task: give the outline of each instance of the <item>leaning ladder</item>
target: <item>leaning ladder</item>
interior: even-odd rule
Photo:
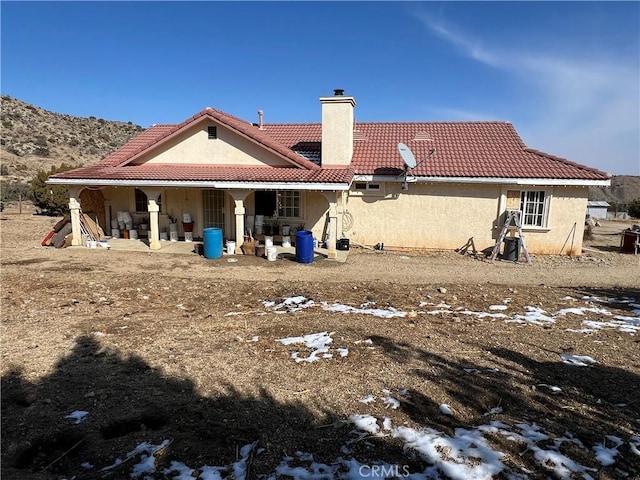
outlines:
[[[523,251],[528,265],[532,265],[531,259],[526,244],[524,235],[522,231],[521,222],[521,210],[507,210],[507,216],[499,236],[493,249],[490,260],[493,264],[500,251],[500,247],[508,231],[516,229],[520,239],[517,258],[519,257],[520,249],[521,247]]]

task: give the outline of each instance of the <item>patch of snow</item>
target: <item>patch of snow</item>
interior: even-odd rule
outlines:
[[[607,439],[614,444],[612,447],[606,447],[605,442],[600,444],[596,444],[593,448],[596,454],[596,459],[601,465],[605,466],[609,466],[615,464],[615,457],[620,453],[618,449],[624,442],[619,438],[615,436],[611,435],[606,435],[606,439]]]
[[[523,322],[530,323],[538,325],[542,325],[550,323],[555,323],[557,319],[544,315],[548,312],[540,308],[531,306],[525,306],[526,313],[523,315],[516,315],[513,317],[513,321],[518,322]]]
[[[349,419],[358,429],[375,435],[379,432],[379,427],[377,423],[377,419],[370,415],[361,415],[358,414],[349,416]]]
[[[565,364],[576,366],[589,366],[598,362],[590,356],[585,356],[565,354],[559,354]]]
[[[389,408],[395,409],[399,408],[400,404],[400,402],[396,399],[392,397],[388,396],[384,397],[383,398],[383,403]]]
[[[507,310],[508,306],[506,305],[491,305],[490,307],[489,305],[489,310],[494,310],[492,311],[499,310]]]
[[[392,430],[392,422],[391,418],[387,417],[385,417],[382,423],[383,429],[386,430]]]
[[[89,413],[90,412],[77,410],[72,412],[68,415],[67,415],[63,418],[67,418],[75,420],[75,424],[78,424],[82,422],[86,417]]]
[[[446,415],[453,415],[453,413],[449,405],[445,404],[440,404],[439,408],[440,412]]]
[[[247,343],[256,342],[259,340],[259,336],[253,336],[250,340],[246,340]]]
[[[508,316],[503,313],[494,313],[482,312],[478,312],[467,310],[462,310],[458,312],[458,313],[470,316],[475,316],[480,319],[487,318],[501,319],[508,318]]]
[[[367,404],[375,401],[375,397],[373,395],[369,395],[359,400],[359,402]]]
[[[321,305],[323,310],[331,312],[356,313],[375,316],[383,318],[406,317],[407,313],[403,311],[400,311],[392,307],[387,307],[387,309],[373,308],[357,308],[337,303],[329,304],[323,301]]]

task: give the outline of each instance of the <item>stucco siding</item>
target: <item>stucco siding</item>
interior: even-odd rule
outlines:
[[[384,197],[366,195],[350,192],[347,209],[354,219],[354,224],[348,236],[355,242],[370,245],[382,242],[387,247],[444,249],[453,249],[464,245],[469,238],[473,236],[477,247],[482,248],[492,243],[492,228],[498,214],[498,199],[501,189],[497,186],[437,184],[410,184],[408,191],[403,191],[400,184],[388,183],[384,185]]]
[[[135,160],[134,164],[150,163],[179,164],[200,164],[234,166],[259,166],[263,165],[278,166],[285,166],[290,165],[285,160],[237,134],[225,127],[217,125],[217,139],[208,139],[207,125],[199,124],[187,130],[151,152]]]

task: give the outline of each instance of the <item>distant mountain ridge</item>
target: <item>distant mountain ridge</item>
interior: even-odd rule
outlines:
[[[65,163],[75,166],[94,164],[124,144],[144,129],[130,122],[110,121],[94,117],[85,118],[51,112],[3,94],[1,98],[0,161],[2,168],[2,179],[10,181],[29,181],[38,170],[48,170],[53,166],[58,166]],[[640,176],[623,176],[612,176],[610,187],[589,187],[589,200],[603,200],[610,203],[625,204],[640,197]]]

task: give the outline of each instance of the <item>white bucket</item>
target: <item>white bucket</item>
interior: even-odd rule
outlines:
[[[185,232],[185,242],[192,242],[193,240],[193,232]]]
[[[255,224],[255,234],[262,234],[263,232],[263,225],[261,224]]]
[[[253,230],[255,222],[255,217],[252,215],[246,217],[246,222],[245,229],[249,229]]]
[[[112,228],[111,232],[111,236],[114,238],[119,238],[120,236],[120,230],[116,228]]]
[[[184,213],[183,216],[183,223],[192,223],[191,216],[189,213]]]
[[[227,253],[233,255],[235,254],[236,244],[236,242],[234,241],[228,241],[226,245],[227,247]]]
[[[168,240],[168,236],[167,232],[160,232],[159,237],[160,240],[162,241],[166,241]]]
[[[97,241],[91,240],[90,239],[87,243],[87,247],[90,248],[97,248]]]
[[[290,233],[290,225],[283,225],[282,228],[282,235],[284,236],[288,236]]]
[[[119,228],[119,222],[118,220],[112,219],[111,222],[111,227],[112,229],[116,229]]]
[[[264,223],[264,215],[255,215],[255,225],[263,225]]]
[[[290,238],[291,237],[287,235],[282,237],[282,247],[291,247]]]
[[[264,238],[265,246],[266,248],[273,247],[273,236],[265,236]]]
[[[275,261],[277,258],[277,248],[272,246],[271,247],[267,247],[266,250],[267,259],[270,261]]]
[[[138,239],[138,234],[137,230],[133,229],[129,229],[129,238],[132,239]]]
[[[177,230],[173,230],[171,231],[170,232],[170,241],[174,242],[178,241],[178,234]]]
[[[118,229],[123,230],[127,229],[126,228],[125,223],[123,222],[118,222]]]
[[[133,228],[133,222],[131,221],[126,221],[125,224],[125,228],[128,230],[132,230]]]
[[[131,216],[129,212],[121,212],[122,214],[122,221],[126,223],[128,222],[132,222],[133,221]]]
[[[178,227],[176,223],[171,223],[169,226],[169,231],[172,232],[176,232],[177,234],[178,228]]]

